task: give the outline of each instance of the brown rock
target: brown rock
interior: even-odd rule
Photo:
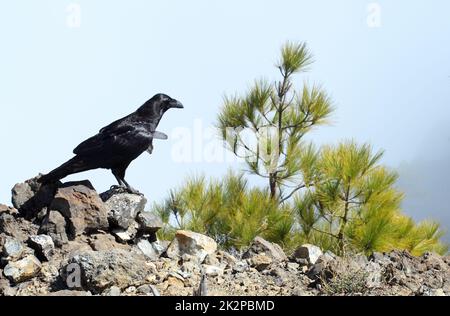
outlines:
[[[108,217],[108,211],[101,199],[89,181],[79,182],[67,183],[58,189],[54,199],[50,205],[50,209],[59,211],[67,221],[70,238],[74,238],[83,234],[84,233],[90,234],[102,230],[106,230],[109,228]]]
[[[24,217],[28,219],[33,219],[40,213],[42,209],[46,208],[51,203],[58,184],[44,185],[44,186],[37,182],[39,176],[22,183],[16,184],[12,190],[12,202],[14,206],[20,213]]]
[[[256,237],[247,251],[243,256],[244,259],[248,259],[255,255],[260,254],[264,254],[269,257],[275,261],[287,261],[288,259],[281,247],[278,245],[267,241],[260,237]]]
[[[39,230],[39,234],[46,234],[50,236],[53,240],[56,246],[61,247],[68,243],[68,237],[66,231],[66,221],[62,215],[57,211],[50,211],[46,217],[45,217],[43,222]]]

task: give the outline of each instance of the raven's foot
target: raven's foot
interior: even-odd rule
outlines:
[[[130,186],[126,187],[125,189],[128,193],[138,195],[143,196],[145,195],[139,192],[139,191],[135,189]]]
[[[114,191],[116,193],[130,193],[127,187],[125,186],[124,186],[115,185],[111,186],[110,190]]]

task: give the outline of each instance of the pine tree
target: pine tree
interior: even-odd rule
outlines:
[[[245,159],[250,172],[267,179],[271,197],[281,202],[289,200],[295,193],[308,185],[301,173],[301,168],[307,169],[307,165],[312,163],[310,146],[303,141],[306,134],[315,126],[325,124],[333,109],[330,98],[325,91],[318,86],[310,86],[305,84],[299,91],[295,89],[293,78],[295,74],[305,72],[312,63],[312,56],[304,43],[300,44],[287,43],[282,49],[280,61],[277,66],[281,75],[281,81],[270,83],[263,80],[257,81],[247,94],[241,97],[226,97],[223,107],[218,118],[218,126],[224,139],[233,153],[238,156]],[[242,136],[243,130],[250,131],[256,135],[257,143],[253,145]]]

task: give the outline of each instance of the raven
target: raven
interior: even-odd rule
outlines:
[[[139,193],[128,184],[125,180],[125,173],[130,163],[146,151],[152,154],[153,146],[153,139],[167,139],[166,134],[155,131],[162,117],[167,110],[171,108],[183,108],[183,105],[178,101],[164,94],[157,94],[143,105],[136,111],[129,115],[112,123],[101,129],[99,133],[83,142],[79,146],[75,148],[73,152],[76,156],[46,175],[41,176],[38,181],[42,184],[47,184],[56,182],[69,175],[98,168],[110,169],[118,182],[120,187],[131,193]]]

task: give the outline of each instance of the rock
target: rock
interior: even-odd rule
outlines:
[[[258,270],[260,272],[265,270],[273,263],[273,259],[268,256],[264,254],[257,254],[253,256],[252,256],[250,260],[250,262],[251,266]]]
[[[300,265],[296,263],[289,262],[288,264],[287,262],[287,269],[291,271],[298,271],[298,270],[300,267]]]
[[[220,267],[212,265],[203,265],[204,274],[209,277],[215,277],[222,276],[224,272],[224,269]]]
[[[26,241],[30,235],[37,234],[38,226],[28,221],[23,218],[18,218],[6,212],[3,213],[0,213],[0,233],[7,235],[18,240],[22,242]]]
[[[244,272],[245,271],[249,268],[248,264],[244,261],[238,261],[233,267],[233,272],[240,273]]]
[[[106,230],[109,228],[108,217],[108,211],[104,204],[90,182],[88,181],[84,181],[82,182],[76,182],[66,183],[57,190],[55,197],[50,206],[50,209],[58,211],[64,216],[68,225],[69,238],[74,238],[83,234],[83,233],[90,234],[102,230]]]
[[[148,212],[140,212],[137,217],[137,221],[139,224],[139,230],[143,232],[145,234],[155,234],[163,227],[163,223],[161,219],[156,215],[152,213]]]
[[[59,291],[46,294],[45,296],[52,297],[83,297],[92,296],[92,293],[83,291],[61,290],[63,291]]]
[[[50,211],[44,219],[39,231],[40,234],[45,234],[50,236],[54,242],[57,247],[61,247],[68,243],[68,237],[66,231],[66,221],[63,216],[59,212],[55,211]]]
[[[267,241],[260,237],[256,237],[253,241],[249,249],[243,254],[243,259],[248,259],[255,255],[260,254],[264,254],[269,257],[274,261],[278,261],[280,262],[289,260],[288,259],[281,247],[278,245]]]
[[[10,207],[6,205],[0,204],[0,214],[4,213],[12,215],[14,215],[18,214],[18,213],[17,209]]]
[[[140,239],[137,243],[136,245],[143,254],[148,258],[153,261],[154,261],[158,260],[160,256],[164,253],[166,249],[157,242],[151,243],[148,240],[144,239]]]
[[[15,208],[19,211],[21,215],[27,219],[32,219],[36,217],[41,210],[49,206],[52,201],[57,188],[59,184],[42,185],[36,181],[39,177],[39,176],[22,183],[16,184],[12,190],[12,203]]]
[[[209,255],[205,258],[204,263],[206,265],[215,266],[219,266],[220,264],[220,263],[216,256],[213,254],[214,255]]]
[[[152,285],[143,285],[137,288],[137,293],[149,296],[156,296],[154,297],[160,296],[160,294],[156,287]]]
[[[122,243],[127,243],[133,241],[136,236],[138,232],[137,230],[138,226],[139,225],[135,222],[132,223],[127,230],[123,229],[119,228],[120,229],[115,229],[112,231],[114,236],[116,236],[117,240]]]
[[[185,254],[195,256],[199,263],[203,263],[207,255],[215,253],[217,249],[217,243],[211,238],[207,236],[192,232],[188,231],[178,231],[176,234],[175,239],[169,247],[166,253],[168,257],[174,259],[179,258]]]
[[[55,246],[53,241],[51,237],[47,235],[33,235],[35,236],[30,236],[28,243],[31,248],[34,249],[38,258],[43,261],[49,261],[53,255],[54,253]]]
[[[146,205],[147,201],[145,197],[140,195],[125,193],[111,194],[111,190],[102,194],[102,198],[105,203],[105,205],[109,212],[108,214],[108,218],[111,224],[115,227],[120,228],[126,230],[132,225],[138,214],[143,211]]]
[[[11,296],[15,296],[17,292],[17,288],[11,287],[11,286],[8,280],[1,278],[1,269],[0,271],[0,296],[10,297]]]
[[[5,276],[13,282],[17,284],[33,278],[40,272],[41,268],[41,264],[39,260],[35,257],[32,254],[20,260],[15,262],[11,262],[5,267],[3,272]]]
[[[297,249],[294,254],[293,257],[297,259],[306,259],[310,265],[314,265],[323,254],[323,253],[319,247],[313,245],[307,244],[305,244]]]
[[[117,297],[121,296],[121,289],[116,286],[112,286],[112,287],[108,289],[102,293],[102,296],[108,296]]]
[[[3,246],[2,254],[4,258],[9,261],[13,261],[17,260],[21,258],[23,253],[24,253],[25,248],[23,244],[19,241],[16,239],[7,237],[5,242]]]
[[[116,242],[116,238],[114,236],[107,234],[95,234],[97,235],[92,235],[88,241],[93,250],[98,251],[106,251],[119,248],[121,249],[125,249],[128,247],[127,246]]]
[[[123,289],[139,285],[146,279],[148,275],[153,274],[154,270],[147,264],[144,256],[140,254],[120,249],[113,249],[115,250],[97,252],[91,251],[82,252],[71,257],[68,261],[68,265],[73,264],[80,267],[81,277],[82,282],[81,286],[84,290],[88,290],[94,293],[100,293],[113,286]],[[67,272],[66,267],[61,272],[64,276]]]

